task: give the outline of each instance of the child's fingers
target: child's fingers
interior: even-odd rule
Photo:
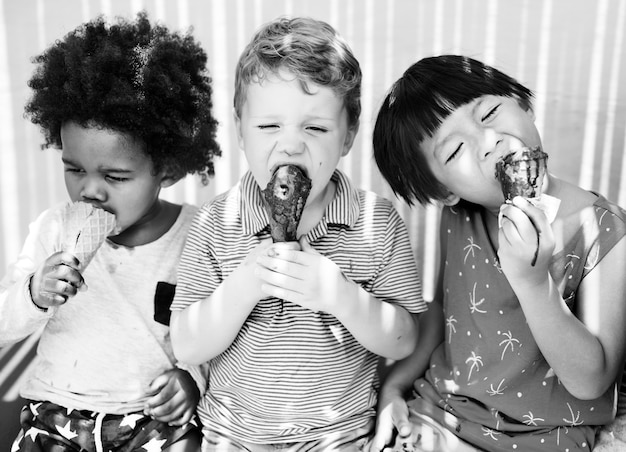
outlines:
[[[501,224],[501,228],[505,239],[512,246],[518,246],[521,239],[524,248],[533,250],[533,255],[531,261],[531,266],[535,266],[540,254],[549,255],[554,247],[554,238],[552,229],[544,212],[530,203],[529,201],[521,197],[514,197],[512,205],[504,206],[501,210],[502,217]]]
[[[79,270],[79,263],[76,257],[69,253],[65,252],[61,252],[53,255],[45,262],[42,273],[49,278],[63,280],[73,285],[78,288],[85,282]]]
[[[398,422],[397,427],[396,427],[398,431],[398,436],[401,438],[409,438],[412,432],[412,427],[408,419],[404,419],[404,420]]]
[[[271,297],[283,300],[287,300],[300,305],[303,297],[302,293],[284,287],[276,286],[269,284],[262,284],[261,289],[265,295]]]
[[[195,407],[195,403],[191,402],[184,391],[170,390],[172,385],[168,385],[148,401],[147,406],[144,413],[160,421],[173,425],[182,425],[190,420],[194,413]]]
[[[47,277],[43,279],[38,295],[39,296],[45,296],[59,300],[59,299],[63,299],[64,303],[69,298],[77,294],[77,288],[73,285],[65,281],[54,278],[49,278]]]
[[[302,251],[311,254],[319,254],[319,252],[312,247],[308,241],[305,236],[302,236],[299,241],[301,248]]]
[[[516,196],[512,201],[514,206],[518,207],[520,209],[524,212],[535,229],[539,234],[543,233],[546,229],[550,227],[547,221],[545,213],[540,209],[531,204],[529,201],[520,196]]]
[[[537,230],[528,215],[520,208],[515,205],[506,204],[501,209],[501,215],[500,226],[508,240],[513,243],[518,240],[530,243],[534,243],[536,240]]]
[[[169,377],[167,373],[160,375],[152,381],[148,389],[149,393],[153,395],[146,403],[144,411],[147,415],[152,415],[153,410],[157,407],[161,406],[169,401],[176,393],[175,388],[168,384],[169,382]]]
[[[381,451],[392,442],[394,429],[393,420],[391,416],[379,416],[377,422],[376,430],[375,435],[371,443],[370,451],[377,452]]]
[[[147,414],[160,421],[174,425],[182,425],[178,423],[186,417],[186,413],[188,410],[188,406],[181,400],[177,396],[161,404],[150,409]]]
[[[53,269],[53,271],[48,275],[51,277],[65,282],[71,285],[77,289],[81,287],[84,283],[84,280],[80,272],[76,268],[71,267],[64,263],[61,263]]]
[[[78,271],[79,267],[79,262],[77,258],[72,254],[68,252],[61,252],[57,253],[50,258],[54,264],[63,264],[73,269]]]
[[[36,297],[33,293],[32,298],[36,305],[40,307],[46,309],[53,306],[58,306],[63,304],[67,301],[68,297],[54,293],[44,291],[40,291]]]
[[[299,242],[283,242],[281,243],[277,243],[267,249],[266,252],[261,254],[261,256],[266,256],[292,262],[298,262],[302,254]]]
[[[392,437],[392,432],[391,427],[381,430],[377,430],[376,434],[373,439],[370,446],[370,452],[379,452],[383,450],[391,441]]]
[[[306,269],[301,263],[264,255],[257,257],[257,263],[259,268],[267,271],[261,272],[258,276],[269,276],[274,276],[278,278],[285,276],[301,280],[304,276]]]
[[[167,373],[163,373],[157,377],[150,383],[149,388],[150,392],[154,394],[155,394],[162,390],[168,383],[170,379],[169,374]]]
[[[174,426],[180,426],[185,424],[191,420],[194,413],[194,409],[187,407],[183,405],[174,406],[172,410],[171,407],[164,407],[162,413],[154,417],[160,421],[168,424]]]
[[[30,287],[31,295],[34,302],[38,305],[45,308],[64,304],[69,298],[74,296],[77,292],[85,287],[84,280],[81,274],[75,267],[78,261],[72,256],[66,253],[66,258],[58,253],[50,257],[46,262],[33,276],[31,280]]]

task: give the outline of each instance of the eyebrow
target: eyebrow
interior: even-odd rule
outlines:
[[[442,150],[445,146],[447,142],[451,139],[451,135],[447,135],[443,140],[435,142],[434,151],[434,156],[438,159],[440,158],[443,151]]]
[[[440,141],[437,141],[435,144],[434,154],[437,158],[441,153],[441,150],[444,146],[454,135],[454,133],[448,135]],[[486,100],[486,95],[478,97],[469,103],[475,102],[471,109],[471,114],[473,118],[481,106]]]
[[[104,172],[110,173],[109,172],[124,174],[129,174],[134,172],[133,170],[122,168],[110,167],[106,167],[100,166],[97,171]],[[79,165],[78,165],[71,160],[66,158],[61,158],[62,162],[65,164],[77,167],[81,166]]]
[[[472,115],[475,116],[480,107],[486,102],[486,96],[484,95],[475,99],[475,103],[472,109]]]

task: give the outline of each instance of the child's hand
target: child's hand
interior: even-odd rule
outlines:
[[[397,435],[400,440],[405,439],[410,437],[412,430],[409,420],[409,411],[405,400],[399,395],[386,400],[381,399],[379,403],[380,404],[375,431],[375,435],[370,444],[369,452],[380,452],[394,441],[394,430],[397,431]]]
[[[53,306],[58,306],[63,304],[71,297],[75,295],[79,289],[85,287],[83,278],[81,274],[78,270],[79,263],[75,256],[66,252],[58,252],[53,254],[40,265],[30,280],[30,290],[32,299],[35,304],[41,308],[46,309]]]
[[[261,287],[264,282],[257,274],[256,270],[258,265],[257,262],[260,256],[266,255],[273,242],[269,238],[262,241],[253,249],[250,252],[239,266],[233,273],[232,278],[229,278],[225,281],[235,284],[238,291],[245,291],[251,295],[249,297],[257,301],[267,296]],[[300,249],[298,242],[284,242],[273,245],[289,249]]]
[[[167,371],[156,378],[150,385],[150,389],[155,395],[147,401],[144,413],[162,422],[178,426],[183,425],[191,420],[194,414],[200,398],[200,393],[193,379],[188,372],[178,368],[174,368]]]
[[[544,212],[539,209],[523,198],[518,196],[513,199],[513,204],[504,204],[501,208],[501,226],[499,232],[499,246],[498,255],[503,272],[509,280],[523,278],[530,283],[537,282],[542,278],[546,277],[550,261],[555,245],[552,229]]]
[[[264,282],[261,287],[266,295],[287,300],[316,312],[321,311],[335,315],[334,310],[337,306],[335,302],[342,291],[346,289],[349,283],[337,265],[329,259],[320,254],[310,246],[306,239],[302,238],[300,244],[302,251],[287,247],[283,244],[275,244],[257,259],[258,264],[256,274]]]

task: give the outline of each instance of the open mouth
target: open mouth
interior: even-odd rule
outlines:
[[[299,164],[295,163],[282,162],[272,167],[271,171],[271,175],[274,175],[279,168],[287,166],[291,166],[299,169],[299,171],[303,173],[305,176],[309,177],[308,174],[307,169],[303,166]]]

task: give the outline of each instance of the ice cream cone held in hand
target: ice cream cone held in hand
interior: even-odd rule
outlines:
[[[281,165],[275,171],[266,188],[262,191],[266,209],[270,217],[270,225],[271,235],[274,242],[297,241],[297,230],[303,210],[311,188],[311,181],[299,167],[294,165]]]
[[[538,147],[530,148],[524,147],[512,151],[497,162],[496,167],[496,177],[499,181],[501,185],[505,201],[509,202],[516,196],[521,196],[528,199],[537,198],[541,197],[543,183],[546,172],[548,155]]]
[[[66,204],[63,210],[62,215],[64,232],[63,249],[72,254],[79,260],[79,267],[82,272],[86,268],[108,236],[115,235],[120,232],[117,224],[115,215],[105,210],[85,202],[75,202]]]

